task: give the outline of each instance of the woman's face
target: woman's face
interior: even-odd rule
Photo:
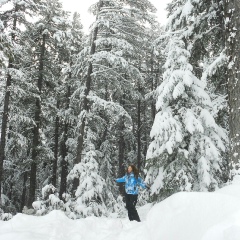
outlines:
[[[131,173],[132,171],[132,167],[130,165],[128,168],[128,173]]]

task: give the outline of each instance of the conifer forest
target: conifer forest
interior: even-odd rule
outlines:
[[[140,191],[138,204],[143,205],[150,202],[158,203],[177,192],[212,192],[222,187],[236,175],[240,174],[240,20],[240,0],[173,0],[167,5],[168,19],[167,25],[163,25],[157,21],[155,6],[148,0],[97,0],[89,9],[95,18],[88,33],[84,33],[80,14],[65,11],[60,0],[0,0],[0,213],[11,213],[12,215],[32,209],[40,215],[44,215],[54,209],[60,209],[70,218],[75,219],[90,216],[107,216],[112,212],[124,216],[124,186],[115,182],[115,178],[123,177],[129,164],[134,164],[140,171],[140,176],[150,186],[150,191]]]

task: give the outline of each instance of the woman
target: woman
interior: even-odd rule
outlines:
[[[128,216],[130,221],[136,220],[136,221],[140,222],[140,219],[137,211],[135,207],[137,202],[138,194],[138,187],[136,186],[140,185],[143,188],[148,188],[141,178],[139,177],[138,176],[139,173],[137,168],[133,165],[130,165],[128,168],[124,177],[116,179],[116,182],[121,183],[121,182],[125,182],[126,200],[126,207],[128,211]]]

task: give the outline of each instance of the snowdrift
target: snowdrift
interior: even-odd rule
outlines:
[[[77,220],[70,220],[60,211],[53,211],[46,216],[40,217],[18,214],[12,219],[6,222],[0,222],[0,239],[9,240],[106,240],[202,240],[240,240],[240,176],[235,178],[232,184],[225,187],[213,193],[189,193],[183,192],[175,194],[162,202],[152,207],[150,204],[138,209],[138,210],[143,221],[141,223],[128,221],[128,219],[100,218],[93,217]]]
[[[161,203],[154,206],[150,211],[147,217],[147,224],[149,231],[151,234],[151,240],[159,240],[163,239],[170,240],[240,240],[240,185],[236,186],[232,185],[213,193],[178,193],[170,197]]]

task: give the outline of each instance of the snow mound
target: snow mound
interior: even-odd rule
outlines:
[[[18,214],[10,220],[6,222],[0,221],[0,239],[9,240],[101,240],[240,240],[240,178],[238,175],[231,184],[213,193],[194,193],[180,192],[153,206],[148,204],[138,209],[142,222],[131,222],[127,219],[105,218],[89,217],[77,220],[72,220],[66,217],[63,212],[54,210],[47,215],[39,217],[22,214]]]
[[[150,211],[147,218],[147,222],[151,235],[151,240],[158,240],[162,239],[173,240],[201,240],[205,233],[213,226],[224,220],[235,213],[238,208],[240,210],[239,199],[231,196],[214,193],[178,193],[159,204],[155,205]],[[211,240],[215,240],[215,238],[211,238]],[[220,240],[217,237],[216,240]]]
[[[85,219],[75,220],[69,219],[61,210],[55,210],[44,216],[33,216],[22,214],[18,214],[10,220],[6,222],[0,221],[0,239],[9,240],[75,240],[122,240],[131,239],[133,234],[133,239],[144,240],[148,240],[148,231],[145,224],[143,224],[136,222],[131,222],[126,219],[91,217],[83,218]],[[139,209],[140,216],[144,219],[151,205],[149,204]]]
[[[150,240],[159,240],[163,239],[172,240],[240,240],[240,176],[236,176],[231,184],[213,193],[193,193],[183,192],[175,194],[160,203],[155,205],[150,211],[147,217],[147,224],[151,236]]]

